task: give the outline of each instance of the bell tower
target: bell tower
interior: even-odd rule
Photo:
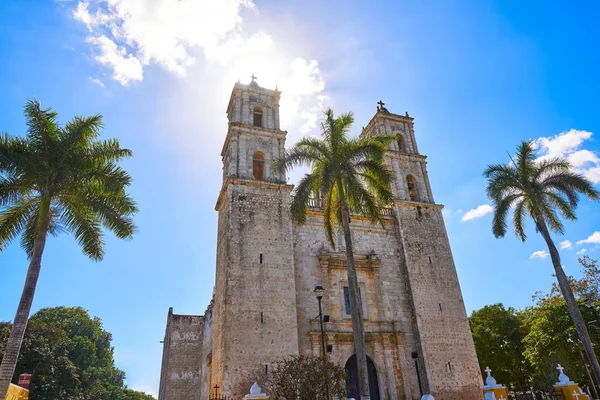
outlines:
[[[401,274],[407,278],[407,287],[412,317],[412,331],[418,351],[412,353],[419,384],[423,386],[423,392],[446,399],[476,400],[480,398],[481,375],[448,237],[442,213],[443,204],[435,204],[427,172],[426,156],[420,154],[415,137],[413,117],[390,113],[380,101],[375,115],[361,134],[367,136],[382,133],[393,134],[395,139],[386,155],[386,164],[395,176],[392,189],[396,199],[394,209],[396,215],[400,258],[399,266]]]
[[[292,239],[292,224],[289,206],[292,186],[285,183],[285,175],[274,170],[273,163],[283,152],[287,132],[280,129],[279,116],[280,91],[259,87],[253,75],[251,84],[235,83],[227,109],[228,129],[221,155],[223,163],[223,183],[216,206],[218,218],[217,256],[211,365],[211,386],[219,385],[226,396],[236,395],[236,386],[249,372],[258,370],[268,371],[272,362],[288,355],[298,355],[298,334],[296,309],[295,272]]]

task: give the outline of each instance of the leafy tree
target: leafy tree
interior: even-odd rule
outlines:
[[[113,349],[111,345],[112,335],[103,329],[101,320],[96,317],[92,318],[85,309],[78,307],[58,307],[42,309],[32,316],[28,324],[16,370],[16,376],[22,373],[32,373],[30,389],[32,398],[46,400],[77,398],[84,400],[151,400],[153,396],[127,389],[124,385],[125,373],[114,366]],[[9,336],[10,324],[4,323],[0,327],[0,345],[4,345]]]
[[[322,139],[308,137],[301,140],[291,149],[286,151],[282,157],[275,162],[275,168],[281,172],[287,171],[297,166],[308,165],[311,169],[311,173],[304,176],[294,190],[291,208],[292,217],[300,224],[305,223],[307,216],[307,209],[312,196],[319,193],[324,203],[324,227],[330,244],[334,248],[334,229],[336,225],[342,228],[346,247],[348,282],[354,343],[357,359],[361,395],[362,399],[368,398],[369,391],[362,310],[354,258],[350,226],[350,213],[362,214],[373,221],[381,222],[379,206],[391,204],[395,200],[391,190],[392,173],[383,165],[384,155],[390,143],[394,140],[393,136],[383,134],[357,139],[348,138],[348,134],[354,118],[352,113],[345,113],[336,118],[332,109],[327,109],[325,113],[326,119],[321,123]]]
[[[119,161],[132,155],[130,150],[122,149],[116,139],[102,141],[98,139],[102,125],[101,116],[83,117],[76,116],[63,127],[57,121],[57,113],[50,109],[42,109],[38,101],[28,101],[25,107],[25,113],[28,129],[26,137],[14,137],[7,134],[0,136],[0,230],[0,252],[14,239],[21,234],[21,244],[28,255],[30,262],[23,291],[0,367],[0,397],[6,393],[14,372],[26,327],[40,271],[42,255],[48,234],[57,234],[63,231],[71,232],[82,247],[84,253],[94,260],[100,261],[104,256],[103,227],[113,232],[118,237],[123,239],[132,237],[135,229],[131,216],[138,210],[135,204],[125,190],[131,181],[129,174],[117,165]]]
[[[600,194],[588,179],[579,174],[572,172],[570,164],[566,159],[556,158],[541,160],[536,160],[532,142],[522,142],[511,164],[497,164],[488,166],[483,175],[488,179],[487,194],[495,206],[492,231],[496,237],[504,237],[507,230],[507,216],[509,212],[513,213],[512,223],[514,232],[519,239],[526,241],[525,220],[528,216],[533,220],[537,231],[542,235],[548,247],[559,286],[579,338],[582,343],[597,380],[600,380],[600,369],[585,322],[582,317],[568,280],[563,270],[559,253],[551,236],[550,231],[560,234],[564,234],[564,228],[559,215],[568,220],[576,220],[575,210],[582,194],[593,200],[599,199]]]
[[[315,356],[291,356],[291,357],[277,361],[273,369],[267,375],[262,368],[257,368],[256,372],[250,376],[240,385],[239,396],[242,397],[249,392],[251,385],[256,381],[273,400],[326,400],[327,387],[329,387],[330,397],[346,399],[346,372],[344,368],[331,362],[326,358]]]
[[[588,378],[585,367],[581,344],[577,336],[577,332],[569,315],[566,303],[560,295],[540,297],[535,307],[530,307],[522,312],[524,328],[527,333],[523,340],[525,356],[532,366],[531,381],[535,387],[549,389],[557,381],[558,373],[556,369],[558,362],[565,368],[570,378],[578,382],[594,387],[593,383]],[[591,311],[582,305],[582,300],[577,301],[585,319],[591,321],[594,317]],[[592,343],[596,346],[600,346],[600,333],[597,329],[590,331]]]
[[[484,371],[489,365],[493,370],[493,376],[501,383],[513,389],[526,388],[531,374],[531,365],[523,354],[525,347],[523,341],[525,334],[522,324],[522,320],[513,308],[505,308],[502,303],[486,306],[472,313],[469,320],[478,357],[479,363],[483,376],[487,376]]]

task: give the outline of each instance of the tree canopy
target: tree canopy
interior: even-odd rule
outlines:
[[[540,292],[533,294],[534,304],[520,311],[499,304],[489,305],[473,312],[469,319],[482,373],[486,377],[484,370],[489,365],[497,382],[514,389],[522,389],[530,386],[548,391],[557,380],[558,374],[556,369],[558,362],[562,365],[571,379],[586,386],[592,386],[584,364],[588,362],[558,285],[555,282],[548,292]],[[600,310],[598,295],[600,272],[596,261],[586,256],[579,259],[583,275],[578,279],[569,276],[569,281],[575,295],[578,307],[590,328],[590,336],[595,348],[600,348],[600,329],[597,328],[596,317],[591,307]]]
[[[100,318],[90,316],[86,310],[80,307],[56,307],[41,309],[30,318],[25,335],[15,374],[32,373],[30,390],[32,398],[43,400],[70,399],[95,400],[153,400],[152,396],[129,389],[124,385],[125,373],[114,366],[114,351],[111,345],[112,335],[103,328]],[[10,323],[0,323],[0,351],[3,349],[10,331]]]

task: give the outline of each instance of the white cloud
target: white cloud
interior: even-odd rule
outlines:
[[[546,258],[550,255],[548,251],[544,250],[539,250],[541,251],[535,251],[535,252],[531,254],[530,259],[535,259],[537,258],[542,259]]]
[[[582,254],[586,253],[587,250],[584,248],[583,248],[576,253],[578,255],[584,255]]]
[[[301,135],[316,127],[325,99],[325,83],[317,61],[301,56],[295,48],[275,41],[275,37],[261,30],[250,31],[244,24],[243,13],[250,11],[258,13],[252,0],[195,0],[191,1],[173,0],[92,0],[78,2],[72,13],[74,18],[84,24],[90,32],[87,39],[99,53],[94,59],[112,71],[112,77],[123,85],[143,80],[145,67],[155,64],[178,76],[185,76],[190,67],[199,59],[217,67],[224,86],[229,87],[242,77],[245,82],[252,72],[259,77],[258,83],[264,87],[274,88],[276,84],[282,92],[281,103],[281,127]],[[292,136],[290,143],[298,138]]]
[[[577,241],[576,243],[579,244],[600,244],[600,231],[596,231],[586,239]]]
[[[99,48],[100,54],[95,57],[96,61],[102,64],[110,67],[113,71],[112,77],[117,81],[123,85],[127,85],[132,81],[141,81],[143,78],[143,68],[140,60],[131,54],[128,54],[124,47],[120,47],[110,39],[103,35],[96,37],[90,37],[86,40]]]
[[[492,212],[493,212],[493,208],[489,205],[485,204],[487,205],[479,205],[476,209],[472,209],[466,212],[463,216],[461,220],[464,222],[475,219],[480,218]]]
[[[100,80],[97,78],[95,78],[89,77],[90,81],[91,81],[96,84],[103,88],[105,87],[104,83]]]
[[[585,141],[590,140],[592,136],[591,132],[572,129],[567,132],[563,132],[557,135],[550,137],[542,137],[535,140],[534,143],[540,155],[540,160],[556,157],[563,157],[568,159],[575,171],[584,175],[594,183],[600,183],[600,159],[597,154],[591,151],[581,148]]]
[[[565,240],[561,242],[560,243],[560,249],[570,249],[572,248],[572,244],[569,240]]]

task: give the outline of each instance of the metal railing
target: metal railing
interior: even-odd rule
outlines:
[[[325,208],[324,199],[314,198],[309,198],[308,208],[314,210],[322,210]],[[393,208],[389,207],[380,207],[379,211],[381,216],[393,216]]]

